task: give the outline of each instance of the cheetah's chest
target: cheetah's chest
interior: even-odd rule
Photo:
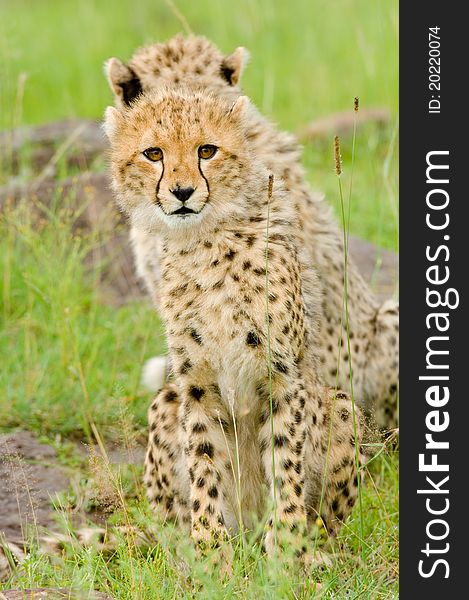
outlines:
[[[198,255],[183,254],[178,261],[174,260],[174,254],[165,258],[163,265],[162,299],[163,315],[167,325],[170,346],[187,346],[192,357],[205,361],[218,372],[230,377],[236,372],[236,379],[254,380],[266,364],[266,345],[261,342],[266,336],[266,318],[267,312],[265,254],[260,247],[248,253],[231,243],[220,252],[202,252]]]

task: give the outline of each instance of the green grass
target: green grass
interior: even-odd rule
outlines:
[[[205,560],[196,559],[190,542],[182,532],[175,528],[159,524],[156,531],[143,547],[137,547],[132,536],[122,537],[113,551],[104,553],[92,548],[84,549],[69,543],[61,556],[50,559],[33,551],[27,562],[14,580],[19,587],[58,587],[73,586],[84,590],[95,589],[109,593],[112,597],[125,600],[146,599],[216,599],[237,598],[267,600],[286,598],[307,600],[315,597],[315,583],[322,583],[323,598],[338,600],[350,598],[384,599],[397,598],[397,549],[398,543],[395,522],[399,504],[395,492],[397,484],[397,463],[394,455],[381,456],[378,467],[373,469],[374,484],[369,479],[363,493],[364,535],[364,551],[360,555],[361,527],[355,514],[343,528],[335,545],[332,568],[314,570],[305,582],[299,575],[285,576],[281,564],[263,559],[259,543],[249,538],[244,546],[236,546],[233,576],[227,581],[222,579],[210,564],[210,556]],[[129,501],[125,508],[114,515],[112,521],[117,524],[131,523],[143,531],[155,531],[155,521],[144,502]]]
[[[104,303],[96,283],[100,270],[84,268],[83,259],[101,240],[99,231],[83,236],[73,229],[74,216],[60,205],[45,213],[39,225],[31,219],[28,203],[0,215],[0,431],[24,428],[55,441],[90,438],[95,427],[106,442],[144,432],[149,395],[141,391],[139,381],[142,362],[165,348],[161,324],[147,300],[115,308]],[[249,49],[253,58],[244,76],[244,89],[264,112],[283,127],[294,131],[315,118],[340,110],[353,110],[353,97],[360,96],[360,107],[387,106],[392,114],[390,125],[380,130],[372,125],[357,129],[350,231],[387,248],[397,249],[397,1],[339,0],[302,0],[178,1],[177,5],[194,32],[209,36],[227,53],[241,44]],[[100,118],[111,97],[102,73],[103,61],[114,55],[126,60],[138,45],[170,37],[184,28],[166,1],[83,0],[76,3],[61,1],[0,0],[0,129],[76,116]],[[33,552],[24,567],[6,586],[74,585],[107,591],[116,598],[312,598],[312,583],[299,592],[295,581],[260,557],[258,545],[248,545],[248,559],[236,559],[234,577],[225,585],[190,558],[193,577],[187,578],[178,561],[176,549],[190,553],[180,533],[162,528],[159,543],[143,552],[123,540],[113,555],[103,555],[94,550],[70,549],[54,561]],[[332,569],[313,575],[324,584],[326,598],[397,598],[397,559],[398,459],[388,448],[374,461],[363,491],[361,516],[356,508],[343,530],[336,548],[337,558]],[[331,137],[305,146],[304,159],[308,179],[315,188],[324,191],[339,216],[340,206]],[[113,517],[146,528],[153,523],[135,473],[132,483],[126,482],[127,504]],[[352,145],[351,137],[342,139],[343,186],[348,191]],[[21,179],[29,179],[26,154]],[[0,181],[7,181],[10,173],[0,173]],[[84,464],[84,477],[92,477]],[[61,168],[63,178],[71,173]]]
[[[0,419],[2,428],[18,426],[49,434],[59,431],[65,435],[89,433],[89,421],[91,416],[97,425],[110,428],[116,423],[116,416],[125,407],[132,411],[139,426],[143,427],[146,419],[146,399],[139,396],[139,370],[145,359],[164,350],[164,338],[160,323],[149,303],[136,302],[117,309],[100,302],[98,288],[93,284],[99,273],[85,273],[83,259],[96,244],[97,231],[84,237],[72,230],[74,218],[62,207],[55,212],[50,210],[39,226],[28,218],[28,206],[24,203],[19,209],[4,212],[0,226],[3,276],[0,285],[2,304],[2,327],[0,335],[2,352]]]

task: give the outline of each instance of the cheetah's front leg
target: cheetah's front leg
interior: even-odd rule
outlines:
[[[306,551],[305,543],[306,531],[305,485],[304,457],[305,453],[306,427],[305,413],[306,393],[305,388],[298,374],[293,378],[288,379],[282,375],[275,374],[270,392],[269,385],[266,390],[267,406],[264,399],[263,422],[260,432],[260,445],[262,457],[274,504],[274,513],[269,522],[269,528],[266,538],[266,549],[269,554],[273,554],[276,546],[293,545],[297,555],[303,555]]]
[[[229,454],[221,423],[227,423],[228,419],[224,412],[217,386],[212,383],[201,384],[201,378],[184,378],[182,382],[183,398],[183,413],[182,426],[185,433],[185,449],[190,480],[191,526],[192,536],[197,546],[202,550],[219,547],[229,539],[225,523],[223,492],[223,482],[228,475],[226,465],[229,464]],[[229,546],[225,543],[221,558],[224,571],[229,570],[230,552]]]
[[[144,481],[147,491],[147,496],[152,507],[159,516],[164,519],[173,519],[185,524],[189,522],[188,497],[189,488],[188,479],[183,477],[185,470],[185,462],[181,443],[180,408],[181,402],[177,386],[173,383],[168,383],[159,392],[148,410],[149,434],[144,473]]]

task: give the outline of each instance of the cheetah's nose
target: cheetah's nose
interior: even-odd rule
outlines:
[[[179,186],[169,191],[179,200],[183,203],[188,200],[193,193],[194,192],[194,188],[192,187],[188,187],[182,188]]]

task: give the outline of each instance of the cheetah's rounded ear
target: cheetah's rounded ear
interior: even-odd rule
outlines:
[[[239,82],[243,71],[249,59],[249,53],[244,47],[238,47],[233,53],[225,57],[222,62],[220,68],[221,76],[232,86],[236,86]]]
[[[104,116],[103,127],[105,133],[109,140],[113,139],[120,124],[122,119],[122,116],[119,110],[114,107],[110,106],[106,108]]]
[[[243,114],[249,105],[249,97],[243,95],[238,97],[238,98],[233,104],[229,110],[228,113],[229,116],[239,117]]]
[[[142,87],[140,81],[135,73],[132,69],[116,58],[112,58],[105,62],[104,67],[105,73],[112,91],[115,96],[117,104],[128,105],[142,92]]]

